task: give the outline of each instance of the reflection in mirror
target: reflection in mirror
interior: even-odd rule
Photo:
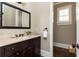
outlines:
[[[22,27],[28,26],[27,27],[29,26],[29,20],[27,20],[27,23],[26,20],[27,19],[29,19],[29,14],[22,12]]]
[[[30,27],[30,23],[29,25],[30,21],[29,17],[30,19],[30,13],[26,11],[21,10],[16,8],[14,8],[8,5],[4,4],[2,4],[2,26],[5,27]]]
[[[2,14],[3,12],[2,17],[3,20],[2,21],[2,26],[16,26],[16,22],[15,24],[16,18],[16,12],[15,11],[17,10],[6,5],[3,5],[3,6],[2,10],[3,8],[2,12],[3,10]]]

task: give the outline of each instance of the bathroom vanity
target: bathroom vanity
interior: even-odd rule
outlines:
[[[31,57],[40,56],[40,48],[41,50],[40,46],[41,44],[40,35],[30,35],[19,37],[13,38],[9,36],[5,35],[5,36],[0,35],[0,57]],[[31,13],[23,9],[13,5],[5,2],[1,2],[0,5],[0,28],[3,29],[30,29],[31,27]]]
[[[3,37],[1,41],[1,39],[0,37],[1,42],[0,40],[0,57],[35,57],[40,56],[40,48],[41,50],[40,45],[41,41],[40,43],[41,39],[40,41],[40,36],[38,35],[30,35],[26,37],[13,38],[9,38],[9,39],[5,37],[4,39]]]

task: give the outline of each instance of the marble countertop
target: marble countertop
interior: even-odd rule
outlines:
[[[12,37],[6,35],[2,36],[0,36],[0,47],[5,46],[11,44],[17,43],[22,41],[31,39],[37,37],[41,36],[39,35],[35,34],[37,35],[33,34],[35,35],[29,35],[21,37],[14,38],[10,38]]]

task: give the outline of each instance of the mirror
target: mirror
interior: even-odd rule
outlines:
[[[31,23],[31,16],[30,12],[28,12],[13,5],[7,3],[3,3],[2,1],[1,5],[2,3],[2,9],[1,7],[2,11],[2,28],[19,28],[30,29],[31,25],[30,27]]]

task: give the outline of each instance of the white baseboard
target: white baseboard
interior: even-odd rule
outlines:
[[[46,57],[50,57],[50,52],[43,50],[41,50],[41,56]]]
[[[70,45],[69,44],[65,44],[54,42],[54,46],[63,48],[68,49],[68,48]]]
[[[70,45],[69,44],[65,44],[54,42],[54,46],[63,48],[68,49],[68,48]],[[47,57],[51,57],[50,52],[43,50],[41,50],[41,56]]]

